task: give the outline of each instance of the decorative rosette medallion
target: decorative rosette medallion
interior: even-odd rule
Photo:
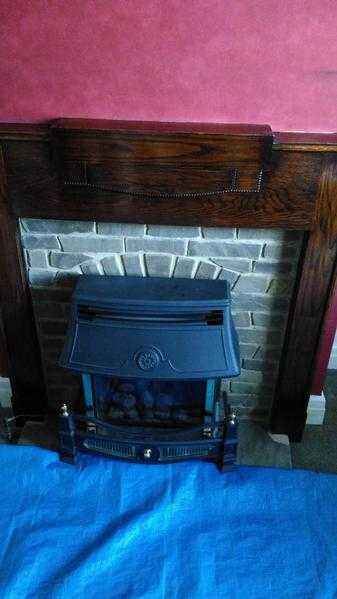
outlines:
[[[135,360],[137,365],[141,370],[146,371],[152,370],[159,366],[161,360],[161,356],[159,352],[154,348],[150,347],[151,348],[145,348],[137,352],[135,356]]]

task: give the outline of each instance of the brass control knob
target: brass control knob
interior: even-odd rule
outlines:
[[[229,424],[234,425],[236,424],[237,420],[236,414],[232,413],[228,415],[227,420]]]
[[[70,416],[69,415],[69,412],[68,407],[66,403],[64,403],[61,407],[60,412],[61,416],[66,417]]]

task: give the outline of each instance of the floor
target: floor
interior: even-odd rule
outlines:
[[[291,452],[292,468],[308,469],[321,472],[337,473],[337,370],[330,370],[328,374],[325,385],[324,390],[326,401],[326,411],[323,426],[308,425],[305,430],[304,436],[301,443],[291,444]]]
[[[330,371],[325,385],[326,407],[325,423],[321,426],[307,426],[301,443],[289,444],[287,437],[283,436],[273,437],[258,423],[250,421],[241,421],[239,427],[238,464],[285,468],[293,468],[308,469],[323,472],[337,472],[337,371]],[[36,445],[57,451],[57,428],[54,420],[50,420],[46,423],[40,423],[28,422],[17,439],[13,438],[15,443]],[[9,408],[4,406],[0,411],[1,418],[9,414]],[[5,441],[3,436],[0,443]]]

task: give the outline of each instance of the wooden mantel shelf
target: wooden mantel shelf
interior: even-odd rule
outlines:
[[[22,217],[145,223],[237,227],[274,227],[296,229],[305,231],[281,359],[278,381],[271,411],[270,427],[273,432],[288,434],[292,440],[299,440],[303,434],[313,369],[324,326],[324,319],[336,282],[337,230],[337,134],[273,133],[269,126],[184,123],[157,123],[64,119],[41,125],[19,124],[0,124],[0,293],[2,324],[16,413],[43,411],[46,407],[46,396],[31,300],[22,255],[17,219]]]

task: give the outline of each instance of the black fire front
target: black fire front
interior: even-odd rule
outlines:
[[[74,462],[77,451],[89,451],[117,458],[146,463],[161,463],[200,458],[215,461],[221,470],[232,467],[235,459],[237,440],[236,419],[230,412],[225,393],[221,391],[221,379],[234,377],[240,374],[239,347],[230,309],[230,291],[227,281],[122,277],[108,277],[85,275],[79,278],[73,297],[70,322],[65,346],[61,358],[61,365],[78,373],[82,376],[85,413],[76,413],[64,404],[60,418],[60,455],[63,460]]]

